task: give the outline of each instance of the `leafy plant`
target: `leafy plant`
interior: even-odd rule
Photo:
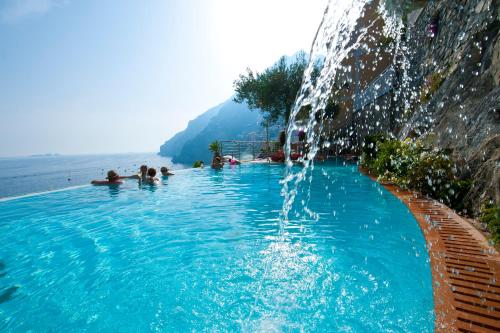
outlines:
[[[269,124],[273,124],[282,119],[287,123],[298,91],[301,85],[304,72],[307,66],[307,55],[302,51],[290,64],[284,56],[273,66],[265,70],[261,74],[248,69],[246,74],[240,75],[239,79],[234,82],[234,86],[236,94],[234,100],[239,103],[246,101],[251,110],[259,109],[263,112],[263,116]]]
[[[377,157],[378,145],[388,140],[387,134],[383,133],[376,133],[378,134],[369,135],[364,138],[364,140],[362,148],[362,152],[365,156],[368,159],[373,160]]]
[[[431,196],[446,203],[450,203],[451,202],[450,198],[453,194],[452,184],[455,180],[454,169],[454,165],[450,159],[445,155],[439,152],[424,153],[419,161],[415,165],[410,174],[410,181],[409,185],[413,188],[418,190],[423,193]]]
[[[464,198],[472,183],[470,179],[457,179],[456,174],[456,167],[449,157],[449,152],[443,150],[437,151],[431,151],[427,149],[418,141],[413,142],[409,140],[403,141],[388,138],[382,133],[365,137],[362,156],[362,165],[378,175],[380,179],[391,181],[403,187],[417,190],[447,204],[457,210],[464,210]]]
[[[418,161],[420,154],[422,150],[420,146],[415,143],[408,141],[393,140],[381,141],[377,146],[377,156],[373,164],[373,169],[381,176],[396,182],[405,187],[407,186],[408,180],[408,176],[410,171]]]
[[[500,205],[493,206],[495,205],[490,204],[483,208],[480,219],[481,222],[486,224],[488,228],[492,235],[492,239],[495,244],[500,242]]]
[[[459,180],[461,179],[456,179],[451,182],[450,203],[450,207],[458,211],[466,211],[471,207],[466,206],[464,199],[466,195],[472,187],[473,182],[471,179],[467,179]]]
[[[221,151],[221,146],[220,142],[216,140],[209,144],[209,150],[215,154],[216,155],[220,155]]]
[[[382,35],[379,39],[380,46],[383,48],[386,48],[390,46],[394,43],[394,38],[393,38],[389,36]]]
[[[195,168],[200,168],[204,165],[203,161],[199,160],[194,162],[192,167]]]

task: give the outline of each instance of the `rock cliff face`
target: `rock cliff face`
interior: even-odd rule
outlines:
[[[208,126],[209,122],[218,114],[223,104],[217,106],[210,109],[191,121],[190,120],[186,129],[178,133],[171,138],[160,147],[160,151],[159,153],[161,156],[176,157],[182,149],[184,147],[185,143],[193,139]]]
[[[388,131],[400,139],[417,138],[434,147],[447,150],[459,167],[460,177],[473,179],[472,187],[465,199],[472,215],[477,215],[482,204],[491,200],[500,205],[500,87],[500,0],[436,0],[423,3],[422,7],[408,14],[403,40],[405,57],[399,57],[393,67],[395,74],[392,79],[391,88],[387,93],[364,105],[361,110],[347,112],[345,126],[334,128],[333,141],[350,144],[337,144],[337,152],[353,149],[359,150],[365,135]],[[374,83],[370,83],[360,96],[363,96]]]
[[[197,160],[202,160],[208,164],[212,155],[208,148],[209,144],[216,140],[240,140],[244,141],[253,140],[261,140],[264,136],[264,128],[261,126],[262,118],[260,111],[251,111],[246,104],[239,104],[230,99],[215,107],[210,109],[195,119],[189,122],[188,126],[184,131],[180,132],[163,144],[160,148],[160,155],[172,157],[174,163],[178,163],[190,165]],[[270,135],[276,135],[275,131]]]
[[[416,136],[437,147],[450,150],[465,176],[471,177],[474,183],[466,199],[476,214],[484,201],[493,200],[500,204],[500,38],[499,34],[500,22],[500,0],[441,0],[428,3],[422,10],[414,24],[407,32],[408,40],[411,84],[417,94],[431,77],[442,82],[426,102],[417,101],[410,116],[401,118],[403,125],[396,129],[400,137]],[[433,38],[427,35],[429,24],[437,24],[437,32]]]

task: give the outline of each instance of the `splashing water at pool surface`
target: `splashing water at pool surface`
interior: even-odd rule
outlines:
[[[357,87],[352,98],[354,106],[363,102],[359,91],[360,67],[370,65],[377,69],[379,63],[402,63],[404,80],[406,86],[405,55],[402,45],[401,32],[403,25],[401,12],[406,3],[393,3],[389,1],[368,1],[364,0],[346,1],[330,0],[310,51],[309,63],[287,127],[285,151],[287,169],[282,192],[284,199],[282,220],[286,222],[295,199],[297,184],[305,180],[312,181],[309,171],[314,169],[314,159],[322,146],[329,147],[335,142],[320,142],[320,137],[324,137],[325,123],[337,115],[328,111],[335,104],[342,103],[346,96],[340,91],[351,84]],[[304,167],[293,172],[291,159],[293,133],[299,130],[306,133],[305,145],[307,148],[299,161]],[[373,59],[365,60],[366,63],[360,62],[359,56],[364,53],[373,54]],[[402,100],[406,97],[407,91],[404,84],[398,91]],[[340,143],[341,149],[354,148],[353,142]],[[381,85],[387,86],[393,84],[393,77],[389,76]],[[384,48],[380,46],[380,41],[384,38],[390,41]],[[305,207],[310,216],[315,214]],[[383,88],[377,84],[375,91]]]

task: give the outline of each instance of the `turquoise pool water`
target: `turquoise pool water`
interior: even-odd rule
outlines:
[[[163,331],[274,331],[383,332],[432,332],[434,320],[430,265],[423,236],[415,220],[403,204],[377,184],[358,173],[356,166],[331,163],[315,167],[311,191],[312,197],[309,207],[319,214],[319,221],[307,220],[298,205],[292,216],[299,216],[287,225],[285,240],[278,237],[278,216],[282,203],[279,181],[284,170],[281,166],[249,165],[225,169],[219,172],[208,169],[179,171],[157,187],[141,187],[131,181],[118,188],[84,187],[0,202],[0,331],[112,332]]]

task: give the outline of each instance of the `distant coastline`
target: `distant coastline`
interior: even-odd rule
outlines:
[[[35,154],[27,156],[27,157],[31,157],[35,158],[40,157],[58,157],[63,155],[56,153],[47,153],[45,154]]]

